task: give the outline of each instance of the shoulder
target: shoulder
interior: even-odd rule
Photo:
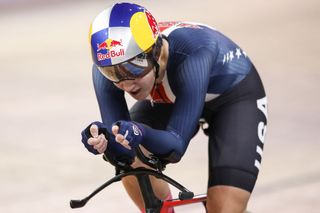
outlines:
[[[201,48],[205,47],[214,51],[219,39],[218,36],[218,32],[214,28],[204,24],[192,22],[182,22],[172,21],[170,22],[159,22],[159,28],[162,35],[166,38],[169,43],[170,50],[174,52],[170,53],[178,53],[184,55],[189,55]]]
[[[172,32],[178,29],[191,30],[205,30],[216,31],[216,29],[208,25],[201,23],[185,21],[167,21],[165,22],[160,22],[158,23],[159,29],[161,33],[167,36]]]

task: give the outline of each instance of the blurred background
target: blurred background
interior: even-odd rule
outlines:
[[[0,65],[1,69],[0,86],[0,212],[12,213],[21,212],[73,213],[91,212],[138,212],[126,194],[120,183],[114,184],[93,199],[82,209],[70,210],[69,200],[86,196],[95,188],[114,175],[113,168],[102,160],[100,156],[94,156],[87,152],[80,141],[80,132],[89,123],[100,118],[91,78],[91,58],[89,50],[88,35],[89,24],[96,14],[116,1],[98,0],[91,1],[79,0],[0,0]],[[245,50],[257,67],[264,82],[269,102],[269,121],[261,172],[254,192],[247,209],[251,212],[263,213],[276,212],[319,212],[320,182],[320,138],[319,134],[320,124],[320,70],[320,2],[316,0],[273,0],[265,1],[235,0],[223,1],[205,0],[201,1],[164,0],[160,1],[133,1],[148,8],[157,20],[184,20],[207,23],[230,37]],[[184,158],[179,164],[169,165],[165,173],[174,178],[197,194],[205,192],[207,183],[207,138],[200,132],[193,140]],[[177,209],[177,212],[203,212],[200,206],[190,206]],[[130,98],[129,105],[133,105]],[[177,192],[173,190],[175,197]]]

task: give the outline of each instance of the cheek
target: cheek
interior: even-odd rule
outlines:
[[[152,72],[149,73],[149,74],[145,76],[146,77],[141,80],[143,80],[144,88],[147,90],[151,90],[153,86],[154,82],[154,77]]]
[[[123,90],[125,89],[123,87],[122,84],[118,83],[120,84],[113,83],[114,85],[115,86],[120,89]]]

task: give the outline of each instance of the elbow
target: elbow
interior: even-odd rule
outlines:
[[[168,154],[160,156],[159,157],[163,160],[169,163],[178,163],[182,158],[184,153],[175,151],[172,151],[168,153]]]

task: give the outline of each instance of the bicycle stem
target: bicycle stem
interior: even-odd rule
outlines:
[[[148,213],[160,213],[160,210],[162,205],[162,201],[156,197],[153,191],[151,183],[149,178],[148,175],[144,174],[138,174],[140,175],[136,175],[141,191],[143,198],[145,206],[145,212]]]

